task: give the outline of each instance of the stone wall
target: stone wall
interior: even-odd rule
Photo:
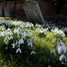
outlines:
[[[22,16],[26,16],[24,12],[22,6],[23,8],[23,3],[25,2],[19,1],[6,1],[8,2],[4,2],[0,3],[0,16],[6,16],[10,17],[15,16],[13,17],[17,16],[20,17],[20,16],[24,17]],[[4,12],[4,15],[1,14]]]

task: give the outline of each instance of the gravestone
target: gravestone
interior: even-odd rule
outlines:
[[[4,9],[4,13],[5,17],[10,17],[10,8],[5,7]]]
[[[44,23],[44,19],[40,9],[38,3],[35,1],[25,1],[24,5],[23,3],[23,8],[25,12],[25,14],[26,14],[28,19],[33,22]]]

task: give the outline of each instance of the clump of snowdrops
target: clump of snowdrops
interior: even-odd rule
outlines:
[[[42,64],[42,66],[46,65],[49,66],[53,66],[55,65],[56,67],[56,63],[53,62],[56,62],[59,61],[57,62],[61,64],[58,65],[58,67],[62,65],[67,65],[67,27],[63,27],[59,28],[53,24],[48,24],[42,25],[36,24],[35,27],[32,23],[28,22],[19,21],[7,20],[0,20],[0,47],[3,55],[4,53],[5,57],[11,57],[11,61],[12,60],[18,61],[16,60],[16,56],[18,60],[22,61],[24,62],[21,62],[17,65],[19,65],[23,64],[24,67],[24,64],[27,64],[31,66],[28,67],[31,67],[32,66],[38,67],[38,65],[41,67]],[[30,65],[30,62],[32,64],[32,65]],[[55,63],[53,65],[52,63],[53,63]],[[63,39],[66,38],[65,40]],[[33,64],[35,65],[33,66]],[[7,55],[9,56],[6,56]]]

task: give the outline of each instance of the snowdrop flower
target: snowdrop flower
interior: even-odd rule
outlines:
[[[67,50],[67,49],[65,45],[62,45],[62,49],[64,52],[65,54]]]
[[[60,42],[62,49],[64,52],[65,54],[67,50],[67,49],[64,43],[60,40]]]
[[[36,41],[36,37],[33,37],[32,40]]]
[[[13,34],[11,30],[9,33],[8,31],[6,35],[12,35]]]
[[[44,29],[42,27],[40,30],[40,33],[44,33]]]
[[[13,39],[13,36],[6,36],[6,39],[10,40]]]
[[[61,30],[59,30],[58,34],[62,36],[63,37],[65,37],[65,33]]]
[[[24,44],[24,41],[22,37],[19,41],[19,44]]]
[[[17,28],[16,30],[15,28],[13,32],[19,34],[20,34],[20,28]]]
[[[55,29],[50,31],[54,32],[55,35],[59,35],[63,37],[65,37],[65,35],[63,31],[58,29],[59,28],[55,28]]]
[[[27,34],[24,30],[23,35],[24,39],[27,35]]]
[[[14,47],[15,49],[16,44],[11,44],[13,49]]]
[[[24,28],[24,25],[22,24],[18,25],[22,28]]]
[[[53,50],[49,53],[54,53],[52,54],[56,55],[56,51],[54,50]]]
[[[4,31],[5,30],[5,26],[3,25],[4,26],[0,26],[0,30]]]
[[[0,32],[0,36],[5,36],[5,33],[4,32]]]
[[[64,59],[66,62],[66,56],[62,54],[59,58],[60,62],[61,61]]]
[[[25,27],[29,27],[30,29],[31,26],[29,22],[27,22],[25,26]]]
[[[40,28],[36,28],[36,32],[39,33],[40,32]]]
[[[32,42],[28,42],[28,46],[32,46],[31,47],[33,46],[32,43]]]
[[[9,47],[5,47],[6,51],[8,48]]]
[[[34,46],[32,44],[32,39],[29,39],[28,42],[28,46],[32,46],[30,47]]]
[[[31,22],[31,27],[35,27],[34,26]]]
[[[61,54],[62,50],[62,46],[59,46],[58,49],[57,49],[59,54]]]
[[[58,28],[55,28],[50,31],[54,32],[56,34],[58,32]]]
[[[22,53],[20,48],[17,48],[16,53]]]
[[[27,22],[25,25],[25,27],[32,28],[30,27],[34,27],[35,26],[31,23]]]
[[[7,44],[9,43],[9,36],[6,36],[4,40],[4,43]]]
[[[32,54],[36,55],[36,52],[35,51],[31,51],[31,55],[34,55]]]
[[[8,27],[7,31],[11,31],[10,27],[9,29]]]
[[[9,43],[9,40],[4,40],[4,43],[7,44]]]
[[[10,39],[13,39],[13,36],[10,36]]]
[[[67,27],[66,27],[62,29],[64,32],[67,32]]]
[[[46,35],[48,30],[48,28],[44,29],[44,35]]]
[[[38,24],[36,24],[35,27],[37,28],[41,28],[42,26]]]
[[[5,34],[8,35],[12,35],[13,34],[10,28],[7,29]]]
[[[33,34],[32,30],[29,30],[27,34],[29,35],[33,35]]]

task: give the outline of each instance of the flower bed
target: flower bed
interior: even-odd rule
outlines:
[[[52,66],[58,67],[62,67],[62,66],[66,67],[67,63],[67,27],[60,27],[62,26],[57,27],[57,26],[53,24],[48,24],[42,25],[36,24],[35,27],[32,23],[28,22],[19,21],[7,20],[0,20],[0,53],[1,57],[0,64],[4,64],[3,63],[9,67],[12,67],[10,66],[15,67],[15,66],[18,67],[54,67]],[[5,64],[4,62],[5,60]]]

